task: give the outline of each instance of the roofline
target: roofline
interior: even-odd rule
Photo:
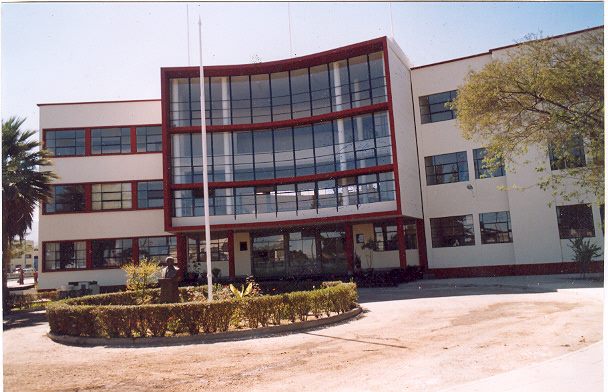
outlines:
[[[433,63],[417,66],[410,68],[413,70],[443,64],[472,58],[479,57],[492,54],[492,52],[509,48],[518,46],[522,44],[522,43],[509,44],[511,45],[502,46],[490,49],[488,51],[463,57],[456,58]],[[573,35],[595,30],[603,29],[605,25],[600,25],[602,26],[598,26],[576,31],[548,37],[532,41],[540,41],[560,38]]]
[[[137,100],[118,100],[96,101],[74,102],[47,103],[38,103],[37,105],[38,107],[45,106],[69,105],[90,104],[118,103],[141,102],[162,101],[159,99],[139,99]]]

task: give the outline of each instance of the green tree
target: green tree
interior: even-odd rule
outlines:
[[[126,274],[126,282],[127,290],[136,292],[140,304],[146,303],[149,300],[146,297],[146,291],[148,287],[158,282],[159,273],[160,269],[159,264],[156,260],[144,258],[137,263],[133,262],[126,264],[121,267]]]
[[[527,36],[531,40],[506,50],[505,54],[487,64],[478,72],[470,72],[451,107],[457,111],[457,120],[465,138],[482,142],[488,147],[488,153],[484,163],[491,170],[500,165],[502,159],[510,171],[515,170],[516,162],[532,163],[541,174],[538,186],[566,200],[578,198],[587,193],[595,196],[598,202],[604,200],[604,150],[603,29],[596,29],[577,35],[555,39],[539,39],[535,36]],[[547,160],[543,156],[531,161],[521,158],[537,148],[547,156],[550,152],[555,158],[556,166],[564,169],[549,172],[545,170]],[[574,148],[577,141],[582,143],[589,158],[584,166],[580,166],[580,149]]]
[[[38,171],[39,167],[51,165],[48,152],[40,148],[38,141],[34,140],[35,131],[24,131],[20,129],[25,120],[17,117],[12,117],[2,123],[2,222],[2,245],[3,261],[2,274],[4,310],[8,312],[7,302],[8,298],[7,275],[10,265],[11,242],[16,238],[22,239],[32,224],[34,210],[38,202],[50,198],[50,183],[56,177],[51,171]]]

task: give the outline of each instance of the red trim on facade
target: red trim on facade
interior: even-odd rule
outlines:
[[[136,131],[136,127],[132,126],[131,128],[130,126],[130,138],[131,150],[131,154],[136,154],[137,152],[137,142]]]
[[[427,249],[426,236],[425,232],[424,219],[416,219],[416,226],[417,246],[419,254],[419,262],[420,268],[425,272],[428,268],[428,264]]]
[[[184,278],[185,274],[187,271],[188,243],[186,235],[177,235],[176,244],[176,248],[177,266],[180,272],[179,271],[180,278]]]
[[[91,132],[91,128],[85,128],[85,156],[91,156],[92,154],[92,147]],[[79,155],[74,155],[77,156]],[[55,158],[57,157],[52,157]]]
[[[91,270],[89,269],[93,269],[92,250],[92,240],[86,240],[86,269]]]
[[[400,268],[404,269],[407,267],[406,244],[405,238],[404,221],[403,217],[396,218],[397,230],[397,235],[399,255],[400,264]]]
[[[474,277],[500,276],[523,275],[565,274],[568,273],[577,273],[581,272],[579,263],[573,262],[558,262],[554,263],[524,264],[469,267],[443,268],[431,268],[427,272],[434,274],[435,278],[451,278]],[[603,261],[592,262],[589,266],[588,272],[603,272],[604,268]]]
[[[347,264],[348,271],[350,274],[354,273],[354,246],[352,224],[348,222],[344,224],[345,236],[345,240],[344,244]]]
[[[171,151],[171,138],[168,131],[169,117],[168,111],[169,109],[168,104],[169,84],[167,73],[161,69],[161,98],[161,111],[162,121],[161,125],[162,129],[162,154],[163,176],[163,187],[164,195],[163,199],[164,221],[164,230],[169,232],[172,225],[172,203],[171,180],[170,166],[169,163]]]
[[[92,211],[92,183],[87,183],[89,184],[84,184],[85,196],[85,212],[89,212]],[[77,211],[79,212],[71,212],[74,213],[81,213],[81,211]],[[43,215],[48,213],[44,212],[43,211]],[[55,185],[57,184],[52,184]]]
[[[228,231],[227,234],[227,238],[228,244],[227,242],[228,250],[228,257],[229,277],[232,277],[231,278],[235,277],[235,264],[234,233],[233,231]]]
[[[135,238],[132,238],[132,262],[137,265],[139,265],[139,237]]]
[[[131,182],[131,195],[132,199],[131,201],[132,205],[132,209],[138,210],[138,185],[137,185],[139,181],[134,180],[132,181]]]
[[[96,101],[74,102],[49,103],[38,103],[37,105],[38,107],[45,106],[52,106],[69,105],[92,104],[103,104],[120,103],[139,102],[143,102],[160,101],[160,99],[141,99],[137,100],[118,100]]]

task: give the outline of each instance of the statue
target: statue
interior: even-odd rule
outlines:
[[[166,266],[161,269],[161,278],[175,279],[177,276],[179,270],[180,269],[174,266],[175,261],[173,257],[170,256],[165,259]]]
[[[179,302],[178,280],[178,274],[179,268],[175,267],[174,264],[175,261],[173,257],[167,257],[165,261],[167,265],[161,269],[161,278],[158,280],[160,288],[160,303],[172,303]]]

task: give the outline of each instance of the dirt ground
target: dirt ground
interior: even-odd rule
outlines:
[[[53,342],[45,336],[48,326],[41,316],[4,331],[4,387],[6,391],[91,391],[95,390],[130,391],[166,390],[173,391],[211,390],[283,391],[298,390],[391,391],[433,391],[490,376],[577,350],[601,339],[603,288],[597,287],[558,290],[547,288],[542,293],[518,288],[467,285],[455,287],[446,283],[422,287],[415,283],[387,289],[361,289],[360,294],[365,313],[357,319],[339,325],[307,332],[242,341],[163,347],[123,348],[98,347],[88,348],[65,346]]]

